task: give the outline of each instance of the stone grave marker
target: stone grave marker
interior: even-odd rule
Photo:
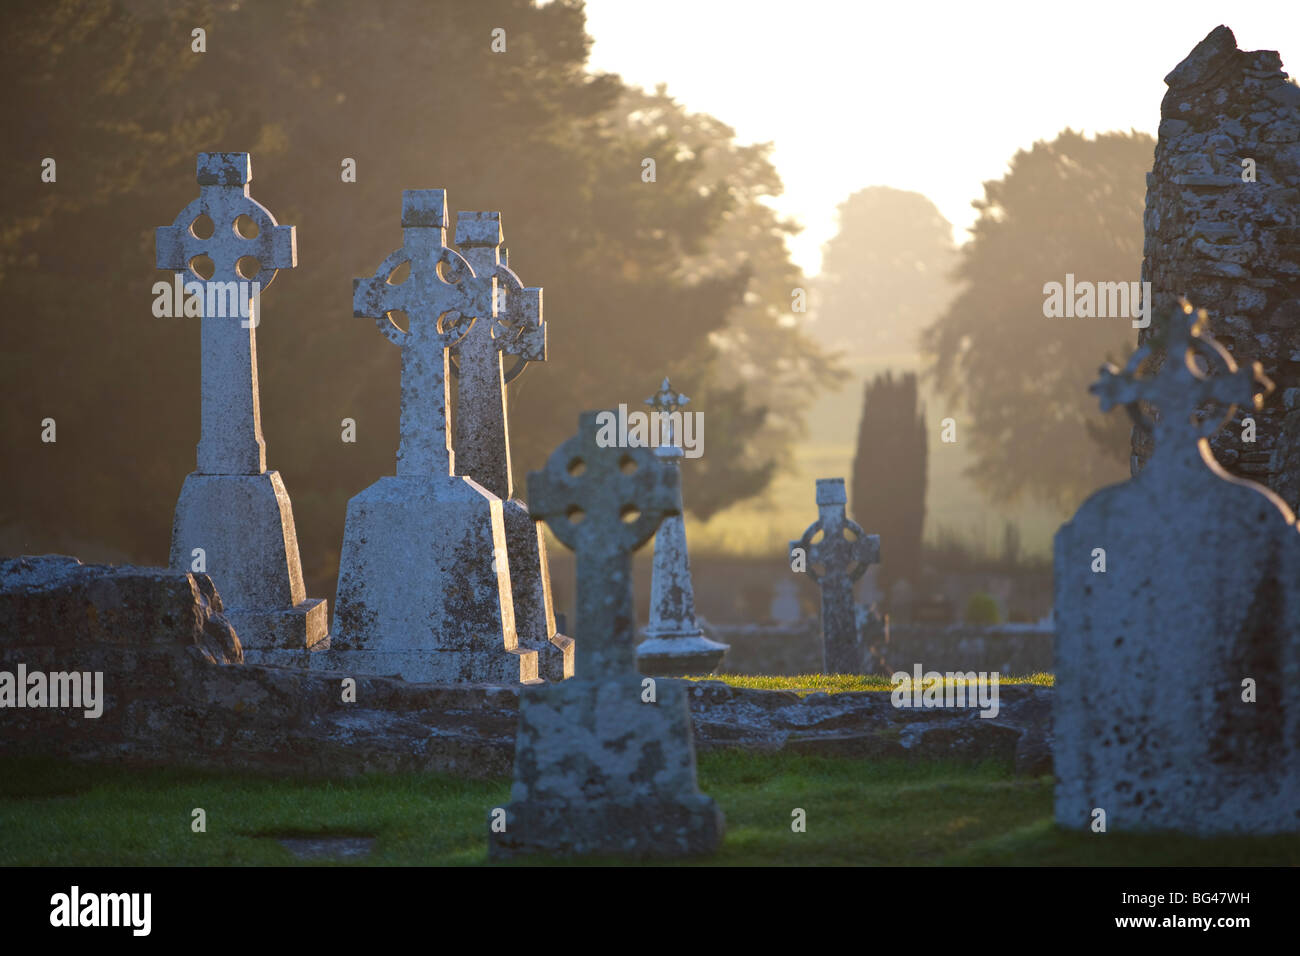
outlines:
[[[1295,832],[1300,828],[1300,534],[1286,503],[1262,485],[1232,477],[1216,462],[1207,439],[1240,407],[1258,409],[1257,382],[1271,389],[1259,366],[1238,369],[1229,352],[1207,334],[1206,315],[1184,304],[1122,370],[1107,365],[1094,387],[1104,411],[1122,403],[1138,427],[1152,432],[1155,451],[1138,476],[1090,496],[1055,537],[1055,818],[1065,828],[1131,831],[1174,830],[1194,834]],[[1158,375],[1139,378],[1154,344],[1168,355]],[[1224,413],[1204,420],[1197,413],[1208,401]],[[1141,403],[1155,409],[1149,421]]]
[[[186,571],[205,571],[213,578],[249,663],[306,665],[313,653],[329,646],[326,602],[306,596],[290,499],[278,472],[266,468],[265,444],[261,430],[256,353],[256,326],[260,321],[260,294],[280,270],[297,266],[294,226],[279,226],[269,211],[250,197],[251,161],[248,153],[198,153],[197,173],[200,195],[183,209],[172,225],[156,229],[156,267],[186,274],[186,286],[197,282],[203,301],[201,324],[201,436],[197,451],[197,469],[185,478],[175,512],[170,552],[170,567]]]
[[[864,574],[869,566],[880,560],[880,540],[878,535],[867,535],[860,526],[845,515],[847,499],[843,477],[816,480],[816,497],[820,517],[804,533],[801,539],[790,543],[792,566],[802,557],[807,575],[821,588],[821,621],[823,633],[824,672],[858,674],[866,672],[866,641],[858,626],[853,591],[853,583]]]
[[[540,677],[560,681],[573,674],[573,640],[556,629],[544,534],[540,525],[531,520],[526,505],[513,497],[506,385],[524,371],[528,363],[546,359],[546,325],[542,318],[542,289],[525,287],[507,265],[499,212],[459,212],[454,243],[478,276],[494,276],[498,282],[493,314],[474,324],[450,351],[451,366],[457,385],[455,433],[456,473],[468,477],[502,500],[508,564],[519,646],[537,652]],[[508,371],[502,364],[508,357],[512,361]]]
[[[642,674],[677,676],[711,673],[721,661],[729,646],[706,638],[696,618],[694,596],[683,516],[679,499],[678,513],[666,515],[655,536],[649,621],[637,650],[638,668]],[[673,414],[680,415],[691,399],[672,389],[666,376],[658,392],[644,401],[654,412],[665,416],[663,431],[667,438],[653,452],[670,467],[678,469],[684,453],[675,435]]]
[[[537,680],[537,653],[517,646],[501,501],[468,477],[455,477],[449,444],[447,351],[475,323],[492,321],[496,276],[476,274],[470,264],[446,243],[447,212],[444,190],[404,190],[402,207],[403,245],[386,259],[373,277],[354,280],[354,315],[374,319],[380,331],[401,350],[400,440],[395,476],[383,477],[349,501],[340,561],[333,648],[319,666],[433,682],[517,683]],[[405,330],[394,321],[393,315],[405,314]]]
[[[561,855],[678,856],[713,851],[721,840],[724,819],[712,799],[698,792],[691,721],[684,682],[639,676],[635,662],[635,620],[631,579],[631,553],[650,538],[665,516],[680,512],[679,473],[647,448],[601,447],[597,441],[597,413],[582,414],[578,434],[557,447],[542,470],[529,474],[528,489],[534,520],[546,521],[559,539],[576,553],[576,676],[562,683],[522,688],[511,804],[489,815],[489,853],[496,859],[535,853]]]

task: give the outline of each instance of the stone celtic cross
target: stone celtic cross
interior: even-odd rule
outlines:
[[[373,277],[354,279],[354,316],[374,318],[381,332],[402,350],[400,431],[397,476],[451,475],[455,459],[448,442],[448,399],[447,350],[465,336],[473,324],[490,324],[497,280],[493,275],[479,276],[467,261],[446,244],[447,212],[445,190],[404,190],[402,209],[403,245],[384,260]],[[401,330],[388,313],[402,311],[407,316],[407,330]],[[409,262],[409,276],[394,282],[395,272]]]
[[[1273,389],[1273,384],[1264,374],[1259,362],[1239,369],[1230,353],[1209,335],[1206,310],[1194,310],[1184,299],[1181,311],[1174,311],[1167,321],[1163,342],[1167,354],[1161,370],[1153,377],[1139,378],[1137,372],[1152,355],[1151,342],[1136,351],[1122,371],[1111,363],[1101,367],[1099,379],[1089,390],[1098,395],[1103,413],[1122,403],[1137,427],[1154,433],[1156,440],[1155,455],[1185,455],[1222,427],[1234,415],[1237,406],[1260,410],[1265,396]],[[1228,407],[1222,417],[1196,422],[1193,418],[1203,405],[1214,402]],[[1158,408],[1160,416],[1153,424],[1141,410],[1141,401]],[[1217,367],[1221,374],[1206,375],[1196,365],[1196,356],[1202,356],[1211,372]]]
[[[546,521],[557,538],[576,554],[577,653],[574,677],[584,681],[635,675],[635,621],[631,581],[631,554],[651,537],[665,517],[680,513],[679,473],[647,448],[601,447],[597,441],[597,412],[585,412],[580,417],[578,434],[565,441],[551,455],[543,469],[528,474],[529,507],[534,521]]]
[[[528,362],[546,360],[546,327],[542,317],[542,289],[525,287],[506,264],[499,211],[459,212],[454,242],[478,276],[497,279],[492,311],[468,331],[451,352],[452,369],[458,380],[457,393],[456,449],[460,471],[505,501],[513,494],[505,385],[521,374]],[[503,371],[503,358],[511,355],[515,360],[508,371]]]
[[[637,648],[638,669],[645,674],[676,676],[711,672],[723,658],[728,646],[706,638],[697,620],[683,514],[666,516],[655,536],[650,612],[644,640]],[[679,416],[691,399],[672,388],[669,379],[665,376],[657,393],[644,400],[655,412],[664,415],[661,426],[665,431],[654,453],[673,468],[678,468],[683,451],[674,432],[673,414]]]
[[[674,433],[672,414],[681,413],[683,408],[691,402],[690,398],[671,388],[669,377],[664,377],[658,391],[644,400],[644,404],[650,406],[654,412],[665,414],[663,422],[667,424],[667,432],[656,451],[662,457],[668,458],[674,462],[683,457],[683,451],[678,442],[680,437]]]
[[[863,670],[864,654],[857,626],[852,584],[863,575],[869,566],[880,560],[879,535],[868,535],[844,513],[847,500],[843,478],[817,479],[815,493],[820,516],[804,533],[800,540],[790,542],[791,551],[802,549],[806,562],[806,574],[821,587],[821,610],[824,652],[824,666],[827,673],[859,673]],[[820,573],[814,569],[818,564],[823,569]]]
[[[196,458],[199,474],[260,474],[266,470],[265,445],[261,429],[254,329],[260,316],[247,320],[239,312],[252,313],[251,281],[265,289],[279,270],[296,266],[295,227],[279,225],[268,210],[250,197],[251,163],[248,153],[200,153],[196,164],[200,196],[185,207],[170,226],[156,228],[156,267],[189,274],[189,281],[201,283],[205,303],[221,301],[225,315],[204,314],[201,323],[201,437]],[[239,297],[234,310],[223,307],[230,297],[212,294],[224,282]],[[195,228],[205,215],[212,223],[212,235],[202,239]],[[205,279],[195,263],[205,255],[212,261],[213,273]],[[240,217],[247,217],[256,229],[237,227]]]

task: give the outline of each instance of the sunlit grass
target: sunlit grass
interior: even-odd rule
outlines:
[[[889,676],[877,675],[811,674],[784,676],[719,674],[688,677],[692,680],[719,680],[736,687],[767,690],[780,690],[808,693],[820,692],[833,693],[856,691],[886,691],[894,689]],[[999,676],[999,686],[1018,685],[1054,686],[1054,675],[1050,673],[1036,673],[1022,676]],[[945,680],[943,685],[977,684],[981,681]]]
[[[6,757],[0,765],[0,865],[112,866],[117,865],[300,865],[276,836],[374,836],[374,851],[362,860],[312,862],[316,865],[479,865],[487,863],[487,815],[510,800],[510,779],[470,780],[435,774],[406,774],[334,780],[285,780],[181,770],[142,770]],[[699,755],[699,784],[727,815],[727,838],[717,854],[693,864],[746,865],[1296,865],[1300,860],[1300,837],[1198,840],[1175,835],[1137,836],[1059,830],[1052,822],[1052,778],[1017,778],[1008,762],[880,761],[724,750]],[[207,811],[207,833],[190,830],[193,809]],[[806,812],[806,832],[789,829],[794,808]]]
[[[376,839],[372,853],[364,859],[324,865],[476,865],[485,864],[488,812],[510,800],[508,779],[470,780],[435,774],[372,776],[335,781],[273,780],[253,776],[79,765],[47,760],[0,758],[0,865],[299,865],[275,836],[367,836]],[[1015,777],[1008,761],[973,765],[938,761],[864,760],[730,750],[699,755],[699,785],[718,802],[727,817],[727,837],[717,855],[694,863],[726,865],[1251,865],[1300,864],[1300,837],[1198,839],[1176,836],[1135,836],[1060,830],[1051,821],[1052,779]],[[191,831],[192,810],[206,810],[207,833]],[[792,812],[797,808],[806,814],[807,832],[791,831]]]

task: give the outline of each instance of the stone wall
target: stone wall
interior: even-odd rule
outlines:
[[[1230,29],[1222,25],[1214,30],[1167,77],[1153,169],[1148,175],[1142,279],[1152,283],[1154,326],[1139,333],[1139,344],[1146,344],[1160,316],[1176,306],[1180,295],[1209,312],[1213,335],[1233,353],[1239,364],[1258,360],[1278,387],[1256,418],[1256,443],[1243,442],[1241,425],[1225,427],[1211,442],[1217,460],[1232,473],[1267,484],[1294,509],[1300,504],[1300,88],[1288,80],[1277,51],[1241,52]],[[1139,473],[1151,454],[1150,437],[1135,428],[1133,442],[1133,474]],[[1243,181],[1243,160],[1254,160],[1254,182]]]
[[[910,672],[915,663],[921,663],[926,669],[997,672],[1009,676],[1053,671],[1053,631],[1038,625],[1001,625],[992,627],[890,622],[886,641],[874,645],[871,653],[875,673],[890,674],[901,670]],[[821,635],[814,620],[793,626],[766,625],[710,626],[707,631],[713,637],[730,645],[718,672],[753,675],[791,675],[821,672]]]
[[[520,686],[438,685],[356,675],[355,701],[344,700],[344,673],[244,664],[237,636],[222,613],[221,600],[207,576],[166,569],[82,566],[75,558],[45,557],[0,560],[0,672],[99,672],[103,674],[103,715],[88,719],[80,709],[0,707],[0,755],[42,755],[143,766],[178,766],[290,776],[335,777],[367,772],[435,771],[473,777],[508,776],[513,762]],[[895,709],[887,692],[808,695],[739,689],[714,681],[689,685],[696,747],[829,753],[851,756],[1014,760],[1023,772],[1044,772],[1050,757],[1050,689],[1031,687],[1001,687],[999,716],[981,719],[975,709]]]

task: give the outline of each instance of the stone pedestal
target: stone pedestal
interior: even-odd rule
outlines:
[[[642,678],[631,676],[598,680],[571,679],[557,685],[523,689],[512,801],[506,810],[505,831],[490,833],[490,856],[498,859],[538,853],[558,856],[603,855],[637,858],[702,854],[716,850],[724,832],[723,816],[712,799],[698,791],[686,687],[673,680],[657,680],[657,703],[642,702]]]
[[[175,512],[170,560],[171,567],[185,571],[193,566],[195,548],[203,548],[205,571],[220,584],[226,615],[239,636],[247,663],[306,667],[310,656],[329,647],[326,601],[306,597],[291,505],[278,471],[268,471],[258,475],[206,475],[192,472],[185,480]]]
[[[546,681],[561,681],[573,676],[575,656],[573,638],[557,632],[551,591],[545,542],[542,527],[532,519],[525,504],[517,499],[507,499],[502,505],[512,595],[519,646],[537,655],[537,676]]]
[[[672,515],[664,519],[656,535],[652,580],[650,622],[643,632],[645,638],[637,647],[637,665],[640,673],[669,676],[699,675],[711,673],[721,661],[728,647],[705,636],[696,619],[684,523],[681,515]]]
[[[331,652],[316,663],[323,668],[430,682],[513,683],[537,680],[537,654],[517,647],[508,573],[500,561],[495,568],[481,557],[506,551],[501,503],[467,479],[449,476],[388,477],[382,478],[349,501],[342,551]]]

